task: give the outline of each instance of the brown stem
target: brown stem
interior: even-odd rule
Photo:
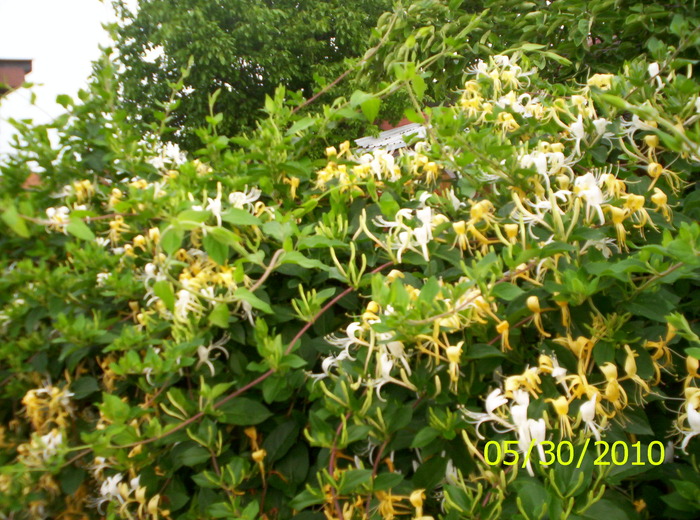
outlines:
[[[270,275],[274,269],[277,265],[277,261],[282,254],[284,253],[284,249],[280,249],[275,252],[266,269],[262,275],[254,285],[249,289],[251,293],[255,292],[264,282]]]
[[[387,30],[379,43],[368,52],[359,63],[344,72],[333,81],[310,98],[292,110],[292,115],[312,103],[339,83],[354,70],[370,60],[385,43],[397,19],[397,14],[395,13],[391,21]]]
[[[330,475],[334,480],[336,455],[336,441],[342,430],[344,422],[341,421],[336,430],[330,454],[328,471]],[[333,501],[339,520],[343,519],[342,510],[334,488],[331,485],[330,489]],[[349,418],[352,412],[347,412],[345,416],[345,421]]]
[[[386,439],[380,446],[378,453],[373,464],[372,479],[376,477],[383,452],[387,445],[390,439]],[[365,512],[368,518],[369,516],[369,511],[371,503],[372,494],[371,491],[368,495],[366,503],[366,508]]]

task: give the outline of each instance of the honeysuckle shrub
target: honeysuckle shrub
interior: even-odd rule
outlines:
[[[526,44],[505,54],[485,55],[463,70],[456,104],[424,107],[425,81],[440,71],[404,63],[381,92],[340,99],[316,116],[299,116],[302,99],[279,88],[254,133],[230,138],[217,133],[223,115],[212,110],[198,131],[203,146],[193,157],[162,143],[175,101],[165,104],[149,134],[138,135],[114,106],[113,70],[107,58],[97,66],[91,88],[76,100],[61,98],[69,113],[48,127],[23,123],[16,151],[1,167],[2,212],[0,309],[0,509],[4,518],[449,518],[696,518],[700,509],[698,339],[700,88],[689,63],[672,54],[662,62],[629,61],[617,72],[592,73],[584,82],[551,83],[540,74],[551,62]],[[395,155],[360,150],[348,142],[324,143],[324,136],[346,118],[375,118],[382,96],[401,90],[416,104],[412,117],[425,117],[426,137]],[[628,456],[606,454],[599,440],[628,450]]]

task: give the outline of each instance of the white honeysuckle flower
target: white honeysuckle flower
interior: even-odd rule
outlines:
[[[475,424],[475,430],[478,438],[483,440],[485,437],[480,433],[479,428],[482,423],[487,422],[495,422],[504,427],[506,431],[515,429],[515,426],[509,423],[494,413],[496,409],[508,403],[508,399],[503,395],[501,389],[497,388],[488,395],[485,400],[485,413],[479,412],[472,412],[463,408],[462,407],[461,411],[468,421]]]
[[[369,347],[369,343],[363,340],[358,338],[358,332],[361,335],[364,329],[360,322],[351,322],[346,329],[346,337],[339,337],[333,334],[327,335],[324,339],[330,344],[343,349],[348,359],[353,359],[349,353],[349,348],[354,345],[363,345]]]
[[[596,441],[601,441],[601,437],[600,433],[601,429],[600,426],[595,423],[595,416],[598,394],[594,393],[592,398],[581,405],[579,409],[580,416],[586,427],[586,430],[590,430],[595,437]]]
[[[106,478],[100,488],[100,496],[101,494],[100,502],[108,502],[117,499],[121,503],[125,502],[119,490],[119,484],[122,480],[123,476],[120,472],[112,476]]]
[[[524,390],[519,389],[514,391],[513,392],[513,399],[517,405],[528,407],[530,400],[530,396],[528,392]],[[533,370],[532,368],[528,370]]]
[[[100,246],[102,247],[106,247],[109,243],[110,245],[110,241],[108,238],[102,237],[96,237],[95,239],[95,243]]]
[[[62,206],[58,208],[50,207],[45,210],[49,221],[49,228],[66,233],[66,228],[70,221],[70,209],[66,206]]]
[[[607,128],[608,122],[605,118],[600,118],[593,120],[593,124],[596,130],[597,135],[600,136],[604,135],[605,132]]]
[[[412,210],[407,208],[403,208],[396,212],[395,221],[388,221],[381,216],[377,216],[373,221],[374,225],[378,227],[399,228],[408,230],[412,229],[408,225],[403,222],[404,219],[410,219],[414,216]]]
[[[454,211],[458,211],[462,207],[466,206],[466,202],[460,201],[455,194],[453,186],[449,188],[451,189],[445,191],[443,194],[450,202]]]
[[[423,208],[427,207],[426,204],[427,201],[434,196],[434,194],[430,192],[421,192],[419,198],[418,197],[419,204],[418,208]]]
[[[551,227],[547,223],[545,219],[546,214],[541,211],[538,207],[534,206],[534,213],[526,209],[523,205],[517,194],[513,191],[512,196],[515,206],[511,212],[510,217],[517,222],[521,220],[528,226],[528,233],[531,238],[535,240],[539,240],[539,237],[535,236],[533,228],[537,225],[540,225],[546,229],[552,231]]]
[[[151,367],[145,367],[142,371],[142,373],[145,377],[148,384],[155,387],[154,383],[151,378],[153,370],[153,368]]]
[[[589,247],[593,247],[599,250],[603,254],[604,258],[608,259],[613,253],[611,247],[615,248],[615,252],[619,254],[620,250],[614,238],[607,237],[602,239],[596,240],[589,240],[585,242],[579,254],[584,254]]]
[[[510,410],[514,426],[520,428],[527,424],[527,417],[529,405],[529,394],[523,390],[515,390],[513,393],[513,399],[515,404],[511,405]]]
[[[505,405],[508,401],[506,397],[502,393],[502,389],[498,388],[489,393],[485,401],[485,408],[487,414],[492,414],[495,410],[501,406]]]
[[[453,465],[452,459],[448,459],[447,462],[445,472],[445,482],[449,485],[458,485],[459,481],[459,474],[457,468]]]
[[[657,129],[656,127],[649,124],[640,119],[638,115],[634,114],[633,113],[631,121],[622,121],[622,125],[626,130],[627,136],[631,139],[636,131],[653,131]]]
[[[377,334],[377,339],[381,342],[387,342],[380,345],[380,352],[388,352],[391,356],[393,361],[397,360],[401,362],[408,375],[411,375],[412,372],[406,356],[404,344],[400,341],[396,340],[390,341],[393,334],[389,333]]]
[[[204,308],[198,298],[193,293],[185,289],[183,289],[177,292],[177,297],[174,308],[174,317],[176,321],[183,322],[187,322],[189,319],[189,315],[192,313],[198,316],[203,312]]]
[[[661,90],[664,86],[664,82],[660,76],[660,68],[658,63],[655,62],[648,65],[648,73],[651,78],[656,82],[657,87],[657,91]]]
[[[63,443],[63,437],[61,432],[55,429],[40,437],[40,443],[43,447],[41,454],[42,459],[46,461],[57,454],[58,450]]]
[[[577,177],[574,182],[574,193],[585,201],[586,205],[586,219],[590,221],[591,215],[591,209],[597,213],[601,225],[605,225],[605,219],[601,206],[606,200],[602,191],[598,185],[595,177],[590,171],[584,175]]]
[[[532,439],[539,445],[538,447],[541,451],[541,455],[544,460],[544,453],[543,449],[541,445],[546,439],[546,424],[545,419],[541,418],[537,420],[531,419],[528,420],[528,426]]]
[[[336,356],[329,356],[323,359],[321,368],[323,373],[317,374],[309,372],[305,372],[309,377],[314,380],[314,383],[331,375],[330,370],[331,368],[339,366],[340,362],[346,359],[354,360],[354,358],[351,358],[347,352],[348,351],[342,351]]]
[[[423,256],[427,263],[430,261],[429,257],[429,253],[427,248],[428,244],[433,240],[432,231],[429,226],[425,226],[415,229],[413,232],[414,237],[417,244],[420,248]]]
[[[243,300],[241,303],[242,310],[244,315],[248,321],[252,325],[250,326],[255,326],[255,321],[254,317],[253,308],[251,304],[247,301]]]
[[[571,134],[575,140],[574,152],[574,156],[577,156],[581,155],[581,151],[580,146],[581,142],[585,137],[585,130],[582,117],[583,116],[579,115],[576,121],[572,123],[569,127]]]
[[[221,339],[207,346],[201,345],[197,348],[197,353],[199,360],[195,368],[199,369],[202,365],[206,365],[210,370],[212,377],[215,375],[215,370],[210,358],[213,351],[218,350],[224,354],[227,359],[229,357],[229,353],[223,346],[229,341],[230,337],[225,334]]]
[[[221,184],[220,181],[217,185],[217,195],[214,199],[207,197],[208,202],[205,209],[211,212],[215,217],[217,221],[217,226],[221,227],[222,221],[221,215],[222,209],[222,203],[221,199],[222,195],[221,190]]]
[[[391,372],[393,369],[395,364],[390,354],[385,350],[376,354],[376,374],[379,376],[367,382],[368,385],[375,388],[376,394],[379,400],[386,402],[386,400],[381,397],[381,388],[388,383],[393,383],[413,391],[417,390],[415,386],[407,380],[405,374],[402,374],[403,381],[391,376]]]
[[[112,273],[106,272],[101,272],[96,275],[96,283],[98,287],[103,287],[105,283],[112,275]]]
[[[94,459],[92,464],[90,465],[89,469],[95,479],[101,480],[103,471],[109,467],[104,457],[97,456]]]
[[[187,161],[186,154],[182,152],[177,144],[173,143],[167,143],[164,145],[160,145],[160,148],[156,150],[157,155],[148,159],[147,162],[159,170],[164,170],[171,166],[179,166],[183,164]]]
[[[683,431],[683,440],[681,446],[681,450],[685,452],[688,444],[692,438],[700,434],[700,412],[688,402],[686,405],[687,419],[690,430],[688,431]]]

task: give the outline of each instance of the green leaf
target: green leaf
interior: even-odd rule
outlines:
[[[282,257],[280,263],[285,264],[289,263],[301,266],[306,269],[319,269],[325,271],[327,271],[331,268],[318,260],[306,258],[302,253],[295,251],[291,251],[285,253]]]
[[[71,218],[69,223],[66,228],[66,231],[76,237],[87,241],[91,241],[95,239],[95,235],[91,230],[81,219],[75,218]]]
[[[437,438],[440,432],[437,430],[429,426],[427,426],[420,430],[416,435],[413,440],[411,444],[411,449],[421,448],[429,444],[436,438]]]
[[[220,419],[223,423],[243,426],[256,425],[264,421],[273,414],[261,403],[252,399],[243,397],[239,397],[230,401],[219,407],[219,411],[223,412],[223,417]]]
[[[521,511],[524,510],[530,519],[538,519],[543,517],[544,515],[548,498],[547,492],[542,484],[533,479],[526,479],[514,482],[514,486],[517,492],[517,501],[522,507]]]
[[[293,124],[286,133],[288,137],[308,128],[316,123],[316,119],[310,117],[306,117],[301,119]]]
[[[343,472],[340,480],[342,483],[339,489],[339,494],[347,494],[356,491],[364,484],[370,481],[372,474],[372,470],[366,469],[354,469]]]
[[[584,519],[597,520],[603,519],[608,520],[629,520],[628,515],[614,502],[604,498],[595,503],[587,510],[583,516]]]
[[[162,234],[160,243],[164,251],[169,255],[171,255],[179,249],[181,244],[184,237],[184,232],[182,229],[175,227],[170,227]]]
[[[228,328],[230,314],[227,305],[224,303],[217,303],[214,307],[208,318],[209,322],[211,324],[221,328]]]
[[[381,101],[379,98],[373,97],[361,103],[361,108],[364,116],[370,123],[374,122],[378,114],[381,103]]]
[[[21,237],[26,238],[30,237],[29,231],[23,218],[21,217],[12,203],[10,205],[2,214],[1,218],[11,229]]]
[[[696,347],[685,348],[685,353],[689,356],[691,356],[696,359],[700,360],[700,348]]]
[[[85,479],[87,474],[84,470],[73,466],[68,467],[63,469],[59,476],[59,481],[62,491],[67,495],[71,495],[75,493]]]
[[[399,485],[403,480],[403,475],[396,473],[381,473],[375,477],[372,487],[373,491],[379,491],[393,488]]]
[[[502,299],[507,301],[511,301],[524,294],[524,291],[516,285],[509,283],[501,283],[492,288],[492,294]]]
[[[212,236],[214,238],[219,242],[228,246],[235,246],[240,243],[242,239],[232,231],[228,229],[220,227],[216,227],[208,229],[208,236]]]
[[[417,469],[412,482],[417,488],[423,488],[427,491],[431,490],[439,484],[444,478],[447,465],[447,459],[440,456],[433,456],[432,458],[426,461]]]
[[[177,215],[177,227],[178,227],[184,230],[191,230],[199,228],[204,223],[208,220],[211,215],[209,211],[190,210],[183,211]]]
[[[221,215],[222,220],[232,224],[240,226],[243,225],[259,225],[263,223],[259,218],[242,209],[236,208],[231,208]]]
[[[228,260],[228,246],[220,241],[212,235],[208,234],[202,240],[205,251],[213,261],[220,265],[224,265]]]
[[[700,344],[700,338],[691,328],[689,323],[683,314],[675,312],[665,316],[666,321],[676,329],[678,335],[679,335],[688,341],[693,343]]]
[[[100,407],[106,418],[117,424],[123,424],[128,418],[130,413],[130,409],[129,405],[123,402],[120,398],[115,395],[109,394],[103,392],[103,401]]]
[[[265,450],[267,454],[266,459],[270,463],[278,460],[285,456],[292,446],[299,441],[298,437],[300,429],[299,425],[292,419],[282,423],[266,436],[262,446]]]
[[[171,285],[167,280],[161,280],[154,283],[153,287],[153,291],[156,296],[161,299],[167,308],[171,311],[174,309],[175,299],[174,292]]]
[[[412,87],[418,100],[420,101],[422,100],[426,90],[426,84],[424,78],[420,74],[416,74],[411,81]]]
[[[296,510],[302,510],[308,507],[315,505],[321,504],[326,500],[322,493],[320,495],[313,492],[309,490],[305,490],[293,498],[288,506]]]
[[[479,359],[497,357],[506,357],[504,353],[497,348],[491,345],[481,344],[475,344],[470,347],[465,355],[465,359]]]
[[[236,290],[234,294],[234,298],[244,301],[248,303],[254,308],[270,314],[274,313],[269,304],[262,300],[256,296],[246,288],[241,287]]]
[[[99,385],[97,380],[93,377],[89,376],[85,376],[78,379],[72,383],[71,388],[75,399],[81,399],[86,397],[99,390]]]
[[[186,466],[191,467],[204,462],[210,459],[211,455],[207,449],[199,445],[195,445],[191,443],[187,443],[178,446],[173,452],[173,458],[179,463]]]

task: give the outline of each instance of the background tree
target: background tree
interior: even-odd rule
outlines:
[[[178,80],[182,69],[192,56],[193,64],[184,89],[179,96],[182,104],[172,113],[171,126],[181,129],[171,138],[181,144],[197,147],[199,142],[192,133],[209,112],[208,95],[221,88],[216,108],[226,115],[221,131],[229,136],[249,128],[259,116],[266,95],[271,95],[277,85],[282,84],[292,91],[302,91],[307,97],[313,93],[314,86],[338,75],[345,69],[345,59],[360,55],[365,49],[378,16],[392,4],[387,0],[361,0],[353,2],[351,10],[340,0],[185,0],[140,0],[138,11],[132,12],[120,0],[113,2],[121,20],[115,43],[120,52],[122,102],[135,121],[154,122],[153,107],[168,100],[171,90],[168,84]]]

